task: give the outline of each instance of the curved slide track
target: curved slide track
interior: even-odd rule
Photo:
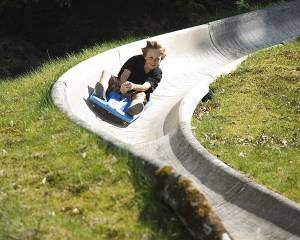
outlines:
[[[167,50],[168,56],[161,64],[164,73],[162,81],[152,96],[152,106],[145,111],[138,119],[127,127],[123,127],[110,123],[93,112],[85,101],[89,95],[89,87],[93,87],[98,80],[102,70],[106,69],[116,74],[124,62],[133,55],[140,54],[140,49],[145,45],[145,40],[134,42],[105,52],[95,56],[77,65],[63,74],[53,86],[52,95],[55,104],[63,110],[75,122],[100,136],[105,140],[127,150],[146,162],[158,166],[170,165],[180,174],[189,178],[200,192],[204,194],[210,203],[214,212],[221,220],[224,227],[233,239],[273,239],[300,239],[300,206],[284,197],[269,190],[257,184],[226,165],[214,156],[207,152],[193,136],[190,123],[193,112],[198,103],[208,92],[209,84],[218,76],[232,71],[250,52],[294,39],[300,35],[300,1],[293,1],[282,5],[277,5],[264,9],[220,20],[206,24],[158,36],[153,38],[160,41]],[[231,239],[227,236],[222,239]]]

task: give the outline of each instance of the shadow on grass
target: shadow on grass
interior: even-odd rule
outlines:
[[[150,239],[165,239],[180,240],[184,239],[187,240],[191,240],[192,238],[190,234],[179,219],[175,214],[171,208],[166,205],[159,199],[158,195],[155,191],[155,183],[153,178],[146,173],[139,167],[140,163],[140,159],[136,159],[133,155],[129,153],[125,150],[122,150],[112,144],[108,143],[104,143],[100,138],[99,141],[99,145],[106,145],[106,154],[114,154],[118,156],[126,156],[128,166],[130,171],[131,181],[137,195],[142,198],[143,204],[140,210],[139,221],[143,224],[150,228],[155,235]]]

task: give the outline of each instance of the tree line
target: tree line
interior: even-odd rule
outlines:
[[[150,36],[179,29],[197,25],[211,20],[231,15],[250,10],[251,6],[262,3],[267,4],[276,0],[259,1],[255,0],[142,0],[90,0],[88,1],[76,0],[0,0],[0,56],[1,54],[1,41],[9,39],[12,39],[29,43],[41,52],[51,56],[60,56],[68,52],[76,50],[99,42],[123,38],[129,36]]]

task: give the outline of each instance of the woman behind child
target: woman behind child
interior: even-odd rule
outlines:
[[[150,94],[155,90],[162,78],[162,71],[159,66],[161,61],[166,57],[165,49],[156,41],[151,41],[147,40],[146,47],[142,48],[142,55],[137,55],[128,59],[122,67],[118,74],[118,77],[113,76],[104,70],[101,75],[100,80],[95,87],[95,94],[100,98],[105,99],[106,91],[119,91],[123,95],[130,95],[131,99],[130,105],[126,112],[131,115],[136,115],[142,112],[145,104],[149,101]]]

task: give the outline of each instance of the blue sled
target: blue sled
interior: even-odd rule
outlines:
[[[140,114],[132,116],[126,113],[126,111],[130,105],[131,101],[129,97],[125,97],[120,94],[120,93],[112,91],[113,92],[110,92],[106,95],[107,101],[104,100],[99,98],[93,92],[93,94],[89,96],[89,101],[90,101],[96,106],[94,107],[104,109],[108,112],[112,114],[123,121],[128,122],[126,123],[131,123],[138,118]]]

